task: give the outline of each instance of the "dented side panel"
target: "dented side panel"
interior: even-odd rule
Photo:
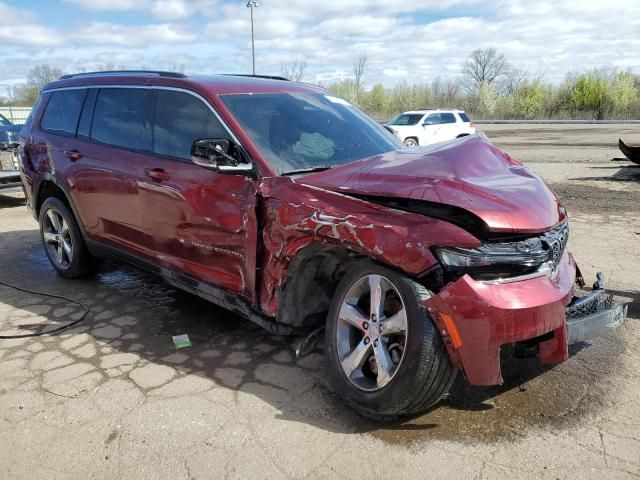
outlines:
[[[262,236],[262,254],[259,261],[261,269],[259,298],[264,313],[274,317],[278,308],[278,293],[286,281],[288,264],[302,248],[314,243],[341,245],[355,253],[369,256],[380,262],[414,277],[419,275],[437,263],[429,248],[433,245],[475,247],[479,245],[479,241],[469,233],[449,223],[412,213],[402,212],[297,182],[287,177],[265,178],[259,188],[263,201],[261,211],[264,221]]]
[[[251,303],[255,303],[255,278],[257,230],[256,210],[257,182],[250,177],[239,175],[228,175],[205,169],[194,164],[185,163],[175,168],[176,161],[149,156],[147,168],[160,167],[172,173],[171,179],[160,183],[151,181],[141,182],[139,186],[143,200],[143,211],[149,247],[156,263],[171,270],[183,272],[202,281],[244,296]]]

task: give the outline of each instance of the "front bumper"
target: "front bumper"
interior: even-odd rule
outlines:
[[[538,344],[537,357],[542,363],[549,364],[561,363],[568,358],[568,344],[590,339],[621,324],[626,314],[625,307],[610,302],[589,300],[591,308],[586,315],[577,310],[573,292],[576,275],[576,266],[570,254],[565,252],[559,264],[557,273],[553,279],[545,275],[508,283],[484,283],[476,281],[467,275],[442,289],[439,294],[425,300],[424,305],[430,313],[440,332],[454,366],[463,370],[469,383],[473,385],[494,385],[503,383],[500,364],[500,350],[503,345],[534,340]]]
[[[607,333],[621,325],[623,323],[627,313],[627,305],[615,303],[612,295],[607,295],[603,289],[595,290],[589,294],[582,297],[575,297],[567,309],[566,316],[568,335],[568,343],[571,344],[587,341]]]

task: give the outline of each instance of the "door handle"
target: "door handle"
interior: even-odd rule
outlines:
[[[155,168],[151,169],[145,169],[145,175],[150,178],[157,182],[160,182],[168,180],[171,178],[171,174],[160,168]]]
[[[76,161],[82,158],[82,154],[77,150],[73,149],[75,150],[64,151],[64,155],[67,157],[72,161]]]

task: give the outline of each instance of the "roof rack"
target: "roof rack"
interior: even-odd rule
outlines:
[[[182,78],[187,76],[178,72],[139,70],[120,70],[118,71],[102,71],[86,72],[71,74],[66,74],[60,77],[60,80],[75,78],[84,78],[98,76],[127,76],[134,75],[138,76],[159,77]]]
[[[290,81],[288,78],[280,76],[272,75],[264,75],[244,74],[222,74],[220,75],[229,76],[236,76],[243,77],[258,78],[276,80]]]

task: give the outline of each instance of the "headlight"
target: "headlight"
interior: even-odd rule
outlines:
[[[474,249],[461,248],[439,247],[434,250],[441,263],[449,273],[459,274],[468,273],[475,279],[485,279],[526,274],[534,271],[550,259],[550,251],[540,238],[531,238],[523,241],[504,243],[486,243]]]

